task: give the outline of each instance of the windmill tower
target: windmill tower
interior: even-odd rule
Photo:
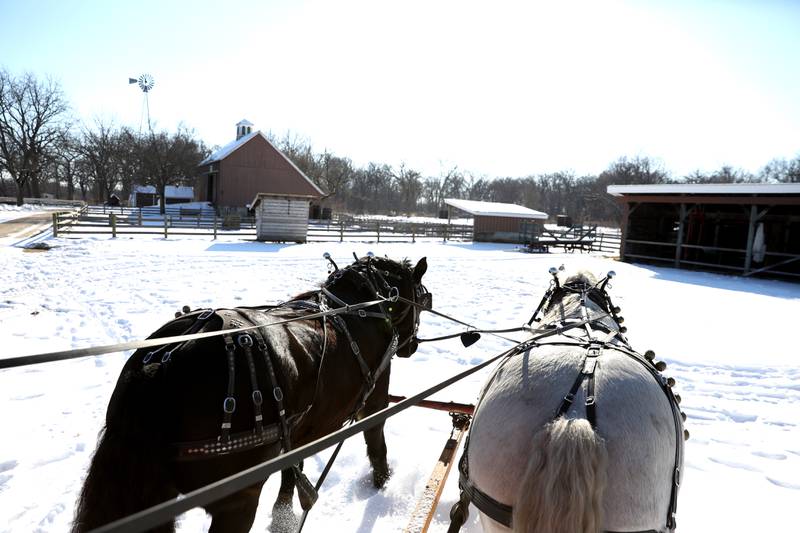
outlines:
[[[152,130],[150,118],[149,103],[148,95],[150,90],[154,87],[154,78],[149,74],[143,74],[136,78],[129,78],[129,84],[137,84],[143,93],[142,115],[140,119],[140,124],[139,133],[141,133],[143,119],[146,112],[148,130],[152,135]]]

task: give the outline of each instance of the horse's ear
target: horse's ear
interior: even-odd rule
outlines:
[[[427,270],[427,263],[426,256],[419,260],[419,261],[414,268],[413,273],[413,279],[415,283],[419,284],[423,276]]]

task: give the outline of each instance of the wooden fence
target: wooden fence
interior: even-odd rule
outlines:
[[[543,227],[539,224],[533,223],[523,224],[520,233],[520,242],[526,246],[527,251],[536,252],[547,252],[554,247],[570,252],[575,250],[592,252],[619,253],[621,242],[621,230],[600,229],[595,225],[583,226],[583,225],[564,227]]]
[[[162,235],[165,239],[172,235],[206,235],[215,238],[225,235],[256,238],[255,219],[238,215],[218,216],[209,210],[205,211],[168,206],[165,215],[156,214],[136,208],[97,206],[84,206],[78,212],[53,214],[53,236],[105,234],[115,238],[120,235]],[[308,242],[341,242],[345,241],[394,243],[399,242],[415,242],[419,240],[472,241],[473,229],[471,225],[462,225],[427,223],[400,223],[388,220],[342,218],[338,220],[309,222],[307,236]]]

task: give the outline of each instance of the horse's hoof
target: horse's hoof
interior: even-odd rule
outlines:
[[[373,484],[376,489],[382,489],[391,476],[391,471],[381,472],[373,471]]]
[[[279,498],[274,505],[272,511],[272,520],[269,530],[274,533],[294,533],[299,525],[299,518],[294,512],[291,498],[287,501]]]

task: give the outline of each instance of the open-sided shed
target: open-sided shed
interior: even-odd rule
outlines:
[[[514,204],[507,203],[489,202],[455,199],[445,199],[449,212],[454,208],[474,216],[474,240],[480,242],[497,242],[520,243],[524,223],[534,221],[542,224],[549,216],[545,213]]]
[[[747,276],[756,274],[800,278],[800,183],[792,184],[668,184],[646,185],[611,185],[606,190],[622,204],[623,212],[621,259],[626,261],[649,262],[683,268],[731,271]]]
[[[309,195],[298,195],[274,193],[258,193],[251,204],[251,206],[255,213],[256,220],[257,240],[262,241],[293,242],[306,242],[309,216],[309,204],[314,197]]]

